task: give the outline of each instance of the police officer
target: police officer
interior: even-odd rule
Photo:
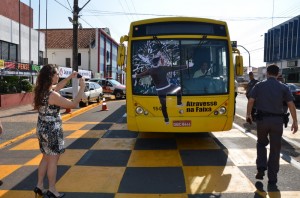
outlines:
[[[257,115],[257,157],[256,162],[257,170],[256,179],[262,180],[265,174],[265,170],[267,170],[268,178],[268,185],[276,185],[277,181],[277,174],[279,170],[279,165],[281,145],[281,140],[283,132],[283,102],[285,101],[287,104],[293,120],[291,131],[296,134],[298,127],[296,109],[293,101],[293,97],[287,86],[276,80],[279,72],[279,67],[273,64],[267,67],[267,80],[265,80],[256,84],[250,94],[247,106],[247,121],[252,122],[251,110],[255,101],[258,114]],[[266,147],[270,142],[270,149],[269,158],[267,158],[267,152]]]

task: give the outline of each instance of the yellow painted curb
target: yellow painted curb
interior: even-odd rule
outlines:
[[[101,105],[102,103],[101,101],[100,103],[96,103],[88,106],[84,108],[81,108],[73,112],[66,114],[65,113],[62,117],[62,121],[65,121],[80,114],[85,112],[93,108]]]
[[[62,116],[62,121],[65,121],[69,119],[87,111],[93,108],[101,105],[102,103],[101,101],[100,103],[96,103],[88,106],[84,108],[81,108],[73,112],[66,114]],[[36,133],[36,128],[35,128],[31,130],[19,136],[18,136],[11,140],[5,142],[1,144],[0,145],[0,149],[1,149],[15,142],[31,135]]]

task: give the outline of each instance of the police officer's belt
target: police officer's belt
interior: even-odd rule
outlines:
[[[283,113],[281,114],[272,113],[260,111],[256,112],[261,116],[266,117],[282,117],[285,115]]]

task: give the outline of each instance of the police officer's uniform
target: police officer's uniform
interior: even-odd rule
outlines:
[[[257,119],[257,156],[256,163],[258,171],[263,171],[268,170],[269,183],[277,183],[277,174],[279,170],[279,164],[281,145],[281,140],[283,132],[283,116],[284,112],[283,107],[283,102],[293,101],[293,97],[287,86],[277,81],[277,79],[273,77],[269,77],[268,79],[263,81],[256,84],[250,94],[250,98],[254,98],[258,114]],[[270,147],[269,160],[267,157],[267,152],[266,147],[270,142]]]

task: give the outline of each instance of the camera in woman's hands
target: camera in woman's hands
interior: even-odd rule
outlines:
[[[78,72],[77,74],[77,78],[82,78],[82,74],[81,76]]]

